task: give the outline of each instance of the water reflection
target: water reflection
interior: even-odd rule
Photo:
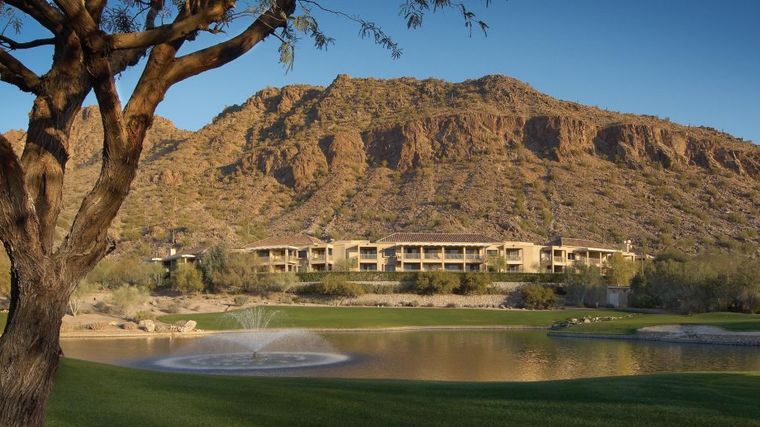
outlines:
[[[267,375],[308,376],[358,378],[390,378],[436,380],[488,381],[529,381],[615,375],[628,375],[675,371],[727,371],[760,370],[760,349],[748,347],[717,346],[560,338],[547,337],[543,332],[525,331],[427,331],[423,332],[358,332],[326,333],[320,334],[336,351],[353,355],[354,362],[338,366],[273,372]],[[137,359],[184,353],[198,338],[144,338],[140,339],[127,339],[63,340],[62,345],[66,356],[101,362],[131,365]]]

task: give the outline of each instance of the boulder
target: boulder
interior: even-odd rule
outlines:
[[[188,320],[186,321],[182,321],[177,324],[177,331],[181,333],[190,332],[194,331],[196,329],[197,323],[196,321],[192,320]]]
[[[138,325],[139,328],[147,332],[154,332],[156,329],[156,325],[154,321],[149,319],[144,319],[146,320],[141,320]]]
[[[120,325],[123,330],[126,330],[133,331],[138,329],[138,325],[134,322],[125,322]]]

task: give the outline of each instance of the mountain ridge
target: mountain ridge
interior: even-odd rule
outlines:
[[[654,250],[674,246],[691,251],[710,246],[756,248],[760,240],[760,147],[711,128],[682,126],[656,117],[619,113],[554,99],[517,80],[503,76],[489,76],[456,84],[434,79],[358,79],[341,74],[327,87],[296,85],[261,90],[240,105],[229,107],[196,132],[177,129],[170,121],[157,117],[146,141],[141,167],[131,193],[112,231],[124,251],[146,253],[177,240],[180,245],[197,246],[223,240],[237,246],[268,235],[305,231],[321,237],[377,237],[395,231],[475,231],[510,239],[543,241],[558,233],[609,242],[631,238],[639,247]],[[82,194],[97,173],[99,149],[99,115],[96,108],[84,108],[71,133],[78,142],[67,177],[67,199],[59,230],[62,235]],[[9,138],[18,146],[24,138],[16,133]]]

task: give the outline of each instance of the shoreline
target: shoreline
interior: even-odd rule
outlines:
[[[638,332],[635,334],[603,334],[589,333],[549,331],[546,336],[564,338],[602,339],[649,342],[659,342],[683,344],[719,345],[749,347],[760,347],[760,334],[750,335],[741,332],[735,333],[730,332],[718,334],[676,334],[664,332]]]
[[[301,331],[335,333],[377,332],[375,333],[400,332],[437,331],[514,331],[549,330],[549,326],[509,325],[477,326],[407,326],[385,327],[341,328],[269,328],[265,330],[270,332],[291,331]],[[227,330],[203,330],[188,332],[146,332],[142,331],[116,332],[71,332],[61,333],[60,339],[87,339],[150,338],[188,338],[227,333],[245,333],[255,331],[250,329],[231,329]]]

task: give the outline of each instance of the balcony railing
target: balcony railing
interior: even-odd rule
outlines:
[[[403,256],[404,258],[409,259],[420,259],[420,253],[404,253]]]
[[[557,262],[564,262],[564,258],[561,256],[554,256],[554,260],[555,264]]]
[[[361,253],[360,256],[361,259],[377,260],[377,253]]]
[[[324,261],[326,260],[326,256],[324,255],[312,255],[310,258],[311,261]]]
[[[507,261],[521,261],[522,259],[522,258],[519,254],[515,254],[513,255],[511,254],[506,256]]]
[[[470,260],[477,260],[481,259],[481,258],[480,254],[466,254],[465,257],[465,259]]]
[[[439,253],[425,253],[424,256],[425,259],[441,259],[441,254]]]
[[[458,253],[446,253],[445,256],[446,259],[464,259],[464,254]]]

